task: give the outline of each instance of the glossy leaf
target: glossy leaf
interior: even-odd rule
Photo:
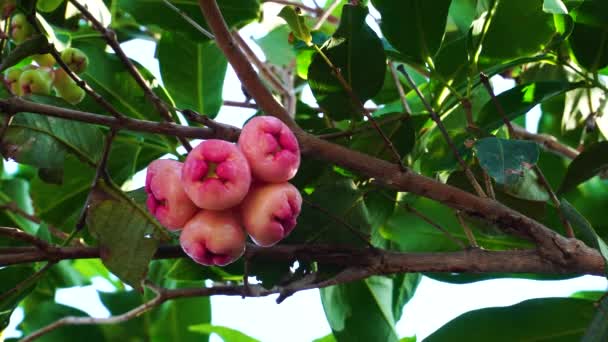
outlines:
[[[141,289],[140,281],[145,277],[149,263],[157,248],[159,240],[167,234],[161,226],[140,206],[126,196],[107,186],[95,189],[93,200],[90,205],[87,216],[87,224],[91,232],[99,240],[99,245],[102,250],[101,257],[104,264],[108,269],[126,283],[137,289]]]
[[[582,342],[591,342],[608,340],[608,296],[603,296],[600,301],[594,317],[590,325],[587,329],[581,341]]]
[[[222,95],[223,85],[227,67],[227,61],[221,51],[213,41],[201,42],[189,40],[184,34],[165,32],[158,45],[157,52],[162,77],[164,84],[179,108],[195,110],[212,118],[217,115],[223,102]]]
[[[151,331],[154,340],[161,341],[203,342],[208,340],[208,336],[203,336],[209,334],[202,331],[193,331],[190,327],[211,323],[211,305],[209,297],[199,297],[197,298],[191,298],[179,299],[163,304],[156,313]],[[172,286],[177,285],[173,282]]]
[[[564,3],[560,0],[544,0],[543,3],[543,11],[554,14],[568,14],[568,10]]]
[[[501,184],[513,185],[523,176],[523,172],[535,165],[539,157],[539,149],[536,143],[530,141],[501,139],[499,138],[491,137],[478,140],[475,144],[476,155],[481,165],[494,180]]]
[[[35,272],[34,268],[27,266],[12,266],[0,269],[0,279],[3,279],[0,283],[0,293],[4,295],[20,283],[30,277]],[[23,287],[19,290],[15,291],[12,295],[4,298],[0,302],[0,332],[8,326],[11,314],[21,300],[31,292],[35,286],[34,284],[33,286]]]
[[[494,341],[499,342],[533,340],[569,341],[580,340],[593,314],[594,306],[592,302],[586,300],[567,298],[543,298],[528,300],[512,306],[480,309],[468,312],[451,321],[425,339],[429,342],[452,340],[481,341]]]
[[[417,63],[426,63],[440,48],[443,38],[451,0],[436,0],[432,1],[416,0],[372,0],[373,5],[382,15],[380,26],[385,37],[399,52]]]
[[[608,32],[608,5],[605,1],[599,0],[586,0],[571,12],[575,24],[572,32],[569,38],[570,46],[578,64],[590,71],[594,72],[607,66],[608,64],[608,43],[606,39]]]
[[[342,75],[351,88],[357,99],[363,103],[376,94],[381,89],[384,79],[386,64],[384,51],[380,40],[371,28],[364,22],[368,13],[366,8],[345,4],[340,25],[330,40],[324,44],[321,50],[335,67],[339,69]],[[308,78],[310,86],[317,101],[331,118],[338,120],[354,117],[361,118],[362,114],[357,107],[353,106],[351,97],[336,77],[332,69],[320,54],[316,52],[308,69]]]
[[[566,200],[562,198],[560,208],[566,218],[581,234],[581,239],[587,243],[590,246],[598,250],[604,259],[605,263],[605,272],[608,276],[608,244],[598,236],[594,229],[587,219],[582,215]]]
[[[287,24],[291,30],[292,34],[298,39],[302,40],[305,44],[310,45],[312,44],[312,36],[310,30],[305,21],[305,17],[298,12],[299,8],[297,10],[293,7],[289,6],[284,6],[278,14]]]
[[[584,86],[582,83],[565,83],[553,81],[541,81],[517,86],[496,96],[497,100],[501,103],[506,117],[510,120],[512,120],[526,113],[535,106],[553,97],[563,94],[564,92]],[[503,119],[492,100],[489,100],[481,109],[477,123],[484,130],[491,131],[499,127],[503,124]]]
[[[208,324],[202,324],[190,326],[189,330],[195,332],[209,334],[215,334],[219,336],[224,342],[257,342],[260,341],[241,332],[227,327]]]
[[[599,142],[588,147],[571,162],[565,175],[559,190],[560,193],[565,193],[575,188],[580,184],[586,181],[600,172],[608,168],[608,142]]]
[[[400,309],[411,297],[419,280],[418,275],[411,275],[405,283],[410,287],[403,287],[404,283],[388,277],[374,276],[361,281],[329,287],[321,290],[321,300],[329,323],[337,341],[351,341],[355,340],[370,341],[399,341],[395,329],[395,324],[400,318]]]

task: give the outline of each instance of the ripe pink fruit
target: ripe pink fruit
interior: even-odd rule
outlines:
[[[170,229],[178,229],[182,227],[194,216],[198,209],[188,197],[184,191],[181,182],[182,163],[172,160],[165,159],[161,160],[156,160],[149,164],[146,177],[145,190],[148,195],[146,203],[149,211],[155,216],[162,225]]]
[[[239,137],[238,144],[249,162],[254,177],[266,182],[275,183],[282,183],[294,177],[300,164],[300,153],[298,143],[293,133],[283,122],[276,118],[269,116],[260,116],[252,119],[244,126]]]
[[[222,211],[204,210],[195,215],[185,226],[180,235],[180,243],[185,253],[196,262],[203,265],[212,266],[212,265],[223,266],[232,262],[239,258],[245,251],[245,242],[246,236],[238,219],[238,213],[230,209]]]
[[[238,147],[234,144],[221,140],[211,139],[202,142],[190,152],[185,162],[182,172],[182,181],[184,189],[193,202],[199,207],[204,209],[221,210],[235,206],[241,202],[248,192],[251,181],[251,172],[247,161]]]
[[[242,203],[241,208],[242,219],[246,230],[257,245],[262,246],[272,246],[287,236],[296,227],[296,220],[301,210],[302,198],[297,188],[289,183],[276,183],[274,184],[266,184],[254,187],[249,193]]]

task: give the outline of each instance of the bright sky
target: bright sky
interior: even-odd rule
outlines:
[[[536,281],[516,279],[492,280],[463,285],[446,284],[424,277],[413,299],[406,305],[402,319],[397,323],[397,331],[400,337],[416,335],[420,341],[447,322],[465,312],[484,307],[511,305],[530,298],[568,296],[575,292],[585,290],[605,290],[608,286],[604,277],[585,276],[563,281]],[[297,293],[280,304],[275,303],[276,296],[264,298],[247,298],[218,296],[212,297],[212,323],[233,328],[265,342],[307,342],[331,332],[323,311],[317,289]],[[99,300],[96,290],[109,291],[112,286],[96,278],[92,286],[60,290],[55,297],[58,302],[76,307],[95,317],[107,317],[108,313]],[[128,55],[139,62],[160,79],[158,61],[154,59],[155,45],[149,41],[132,41],[122,45]],[[255,111],[241,108],[223,107],[216,120],[240,127]],[[224,87],[224,98],[237,101],[244,100],[238,80],[230,66]],[[15,329],[23,314],[22,310],[17,310],[11,318],[11,323],[4,337],[19,336]],[[242,37],[259,36],[260,24],[255,23],[242,30]],[[493,79],[496,92],[500,92],[510,88],[513,84],[500,79]],[[539,112],[533,109],[534,114],[527,117],[529,127],[535,127]],[[308,89],[305,93],[305,100],[311,102],[315,100]],[[143,172],[134,181],[143,187]],[[222,341],[218,336],[212,336],[211,341],[216,342]],[[10,164],[4,166],[9,170],[15,166]],[[260,49],[254,49],[262,57]],[[249,40],[250,45],[255,48],[254,44]]]

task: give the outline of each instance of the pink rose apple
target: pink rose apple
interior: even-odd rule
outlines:
[[[212,265],[223,266],[231,263],[236,260],[244,253],[246,236],[238,219],[238,213],[230,209],[222,211],[206,210],[199,211],[185,226],[180,235],[180,244],[185,253],[196,262],[203,265],[212,266]]]
[[[300,153],[298,143],[292,131],[281,121],[275,117],[267,116],[260,116],[250,120],[243,128],[238,141],[239,146],[248,160],[254,177],[266,182],[275,183],[282,183],[294,177],[298,169],[300,162]]]
[[[261,246],[272,246],[287,236],[296,227],[296,220],[301,210],[302,198],[297,188],[287,182],[283,183],[266,184],[253,187],[241,205],[241,211],[243,223],[247,232],[251,237],[255,243]]]
[[[182,182],[184,189],[193,202],[202,209],[221,210],[238,205],[246,195],[249,189],[251,181],[251,172],[247,161],[238,147],[234,144],[221,140],[210,139],[202,142],[190,152],[185,162],[182,172]]]
[[[155,216],[162,225],[170,229],[178,229],[182,227],[194,216],[198,209],[188,197],[184,191],[181,182],[181,173],[183,164],[174,160],[162,159],[164,160],[156,160],[149,164],[146,177],[145,190],[148,195],[146,203],[149,211]]]

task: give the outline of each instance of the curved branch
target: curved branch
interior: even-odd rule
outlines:
[[[199,4],[206,21],[216,38],[216,42],[226,56],[241,82],[265,114],[276,116],[292,128],[302,147],[303,152],[317,158],[326,160],[376,180],[385,186],[400,191],[409,192],[435,200],[450,207],[464,212],[469,215],[482,218],[493,223],[506,232],[530,239],[535,242],[541,251],[543,256],[566,265],[578,259],[574,255],[596,253],[576,239],[567,239],[534,220],[491,199],[478,197],[462,190],[415,173],[408,169],[401,171],[398,165],[319,139],[303,131],[290,117],[284,108],[273,98],[271,93],[266,89],[250,64],[235,44],[215,0],[199,0]]]

